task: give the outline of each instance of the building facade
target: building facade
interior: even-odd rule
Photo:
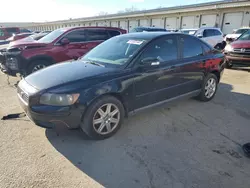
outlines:
[[[54,30],[60,28],[66,27],[83,26],[108,26],[119,27],[125,29],[129,31],[135,27],[140,26],[149,26],[162,27],[168,29],[174,29],[197,28],[205,26],[218,27],[222,29],[225,34],[231,33],[233,29],[236,29],[242,27],[250,27],[250,0],[239,0],[237,1],[218,1],[210,3],[206,3],[191,5],[156,9],[117,14],[113,14],[102,16],[83,18],[66,20],[42,23],[27,24],[25,27],[32,30]]]

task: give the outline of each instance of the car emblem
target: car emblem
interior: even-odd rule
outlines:
[[[247,50],[242,48],[241,51],[241,52],[245,52]]]

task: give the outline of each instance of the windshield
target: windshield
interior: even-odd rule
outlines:
[[[50,43],[54,41],[56,39],[66,31],[65,29],[58,29],[50,33],[44,37],[37,41],[44,43]]]
[[[236,34],[242,34],[248,30],[249,29],[240,29],[236,31]]]
[[[238,39],[239,40],[250,40],[250,30],[248,30],[248,31],[241,35]]]
[[[83,60],[96,62],[104,65],[104,66],[108,65],[119,66],[126,64],[130,58],[132,58],[135,53],[146,43],[146,40],[142,39],[134,39],[126,37],[121,37],[117,36],[119,37],[114,37],[102,43],[96,47],[88,53],[82,58]]]

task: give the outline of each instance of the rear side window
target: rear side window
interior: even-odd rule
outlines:
[[[67,39],[71,42],[85,42],[86,40],[86,34],[84,30],[75,30],[77,31],[73,31],[66,35],[65,38],[69,38]]]
[[[0,36],[6,36],[4,34],[4,30],[2,29],[0,29]]]
[[[204,29],[203,36],[204,37],[208,37],[215,36],[215,32],[214,31],[216,30],[210,29],[206,29],[205,31]]]
[[[119,31],[113,30],[108,30],[108,32],[112,38],[113,37],[121,34]]]
[[[220,31],[216,30],[214,30],[214,35],[217,36],[222,34]]]
[[[107,31],[105,30],[96,30],[92,29],[94,30],[87,30],[88,37],[88,41],[100,41],[109,39],[109,36]]]
[[[181,37],[181,41],[183,49],[183,58],[187,58],[196,57],[202,55],[203,55],[202,43],[198,40],[195,38],[187,36],[183,37]]]
[[[11,34],[15,34],[19,32],[19,29],[17,28],[7,28],[5,29],[7,33]]]

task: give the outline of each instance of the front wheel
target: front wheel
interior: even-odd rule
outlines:
[[[124,109],[122,104],[119,100],[114,97],[110,96],[105,96],[98,99],[91,104],[88,108],[83,118],[83,124],[81,124],[81,128],[89,137],[93,139],[100,140],[108,138],[115,134],[119,129],[122,123],[125,114]]]
[[[218,79],[216,75],[214,74],[208,74],[203,83],[202,89],[201,92],[198,97],[199,99],[200,100],[206,102],[211,100],[215,96],[217,89],[218,83]]]

